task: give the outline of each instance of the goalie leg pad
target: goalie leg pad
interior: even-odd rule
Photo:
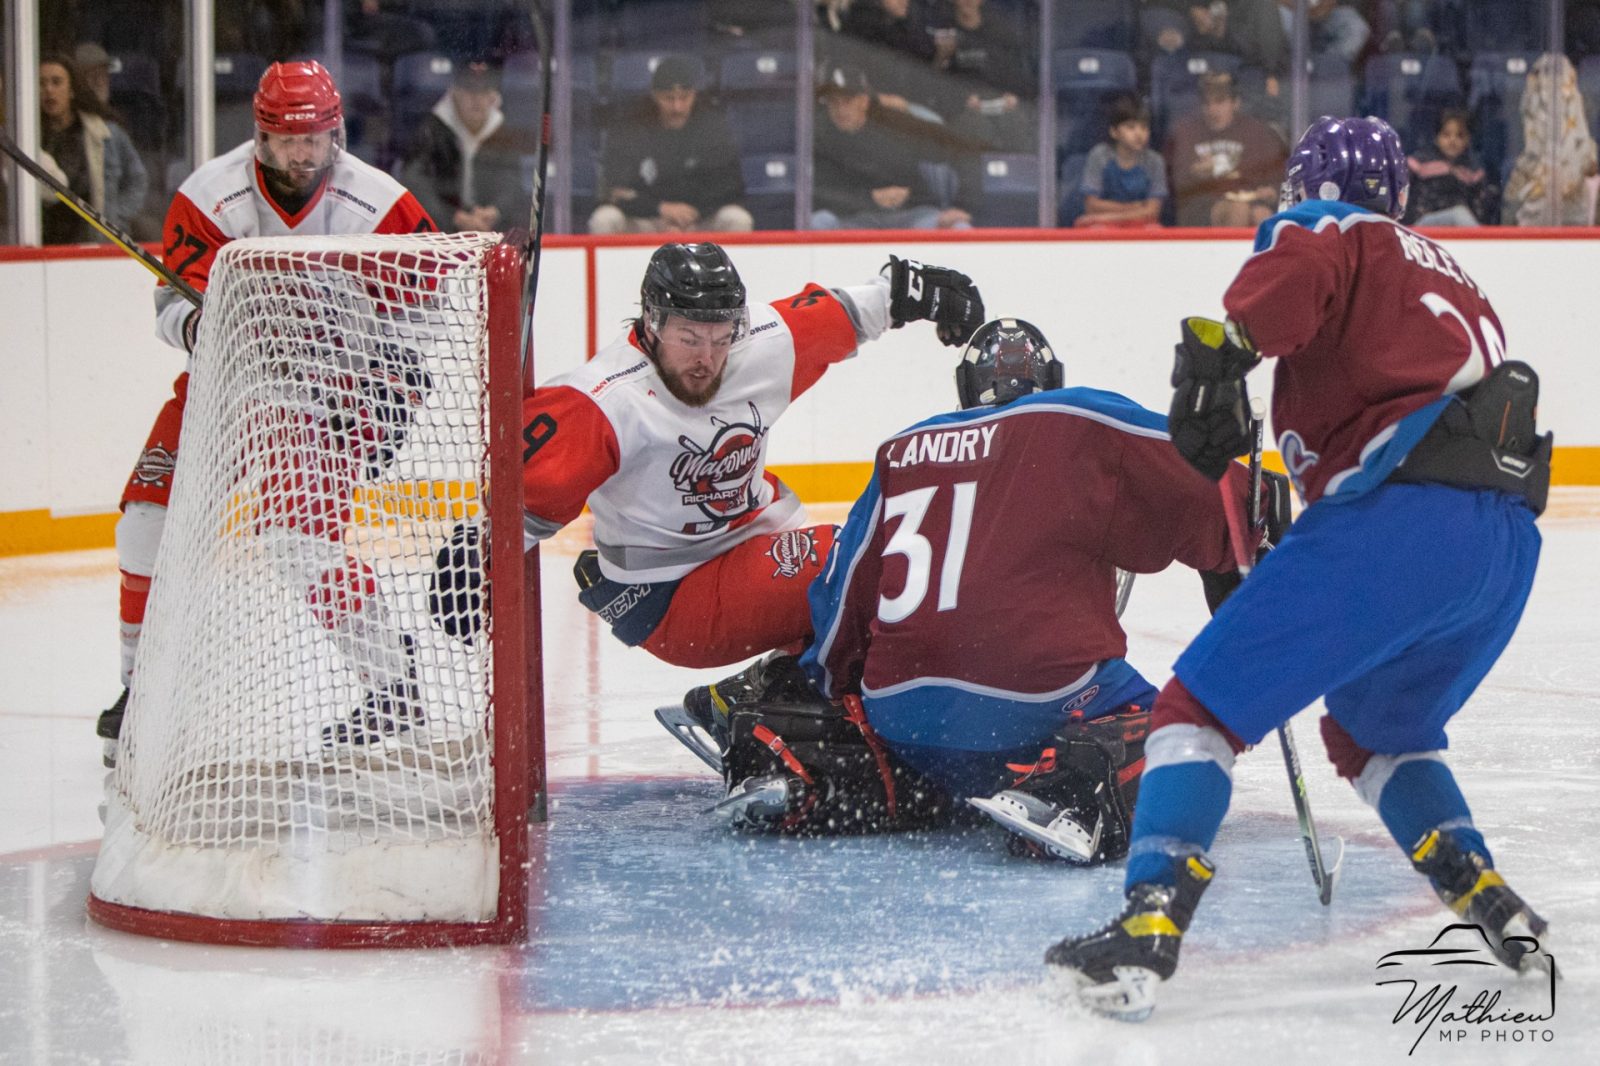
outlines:
[[[724,776],[731,795],[743,791],[746,781],[780,776],[788,781],[788,805],[782,816],[767,819],[763,827],[790,835],[838,835],[926,828],[948,823],[955,804],[940,788],[893,756],[865,723],[858,711],[818,700],[807,704],[761,702],[734,707],[730,715],[731,738],[724,765]]]

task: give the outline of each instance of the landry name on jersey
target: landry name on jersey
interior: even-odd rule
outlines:
[[[1228,316],[1243,326],[1262,355],[1276,358],[1272,414],[1279,447],[1292,479],[1308,503],[1324,495],[1355,495],[1383,482],[1432,425],[1450,395],[1474,384],[1505,356],[1504,330],[1483,292],[1441,246],[1383,216],[1342,202],[1308,201],[1266,220],[1257,231],[1256,250],[1223,297]]]
[[[234,239],[261,236],[369,234],[395,234],[433,231],[435,227],[419,203],[395,178],[342,150],[320,186],[296,215],[288,215],[266,192],[252,140],[202,165],[179,187],[164,223],[163,262],[198,291],[205,292],[217,250]],[[163,283],[156,291],[158,336],[182,349],[182,325],[190,310],[188,302]]]
[[[590,506],[602,571],[613,580],[633,583],[674,580],[747,538],[802,526],[806,514],[796,495],[765,467],[769,431],[776,419],[832,364],[853,353],[859,341],[850,315],[831,290],[812,284],[793,297],[750,309],[750,332],[730,350],[720,389],[711,401],[697,408],[681,403],[668,390],[631,329],[578,369],[554,378],[524,402],[524,496],[528,539],[536,541],[550,535]]]

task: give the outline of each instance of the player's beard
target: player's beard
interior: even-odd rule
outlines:
[[[693,391],[688,381],[678,374],[669,372],[658,366],[660,377],[668,390],[679,402],[691,407],[702,407],[714,399],[720,388],[726,368],[725,362],[723,366],[698,392]]]

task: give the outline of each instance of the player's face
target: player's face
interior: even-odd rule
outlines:
[[[40,91],[40,107],[45,118],[54,122],[70,122],[72,113],[71,98],[71,82],[68,73],[61,65],[54,63],[43,63],[39,69]]]
[[[263,165],[272,170],[296,192],[305,192],[311,189],[334,160],[336,149],[336,135],[334,130],[308,134],[258,133],[258,155]]]
[[[696,322],[671,315],[657,336],[656,361],[660,375],[671,393],[682,402],[691,406],[701,406],[714,398],[722,380],[735,328],[733,322]]]

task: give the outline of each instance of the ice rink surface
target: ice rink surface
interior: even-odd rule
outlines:
[[[705,815],[719,784],[654,722],[649,710],[720,674],[677,670],[620,645],[576,602],[569,573],[582,533],[571,529],[543,551],[551,820],[533,831],[532,934],[526,946],[427,952],[301,952],[169,944],[104,930],[87,921],[83,907],[99,835],[100,761],[93,716],[115,696],[117,579],[112,551],[0,559],[0,1063],[990,1063],[1207,1063],[1593,1063],[1600,1032],[1600,490],[1565,489],[1541,522],[1546,545],[1533,598],[1512,646],[1452,728],[1451,762],[1507,879],[1552,922],[1545,945],[1563,977],[1556,987],[1488,966],[1377,968],[1386,953],[1428,947],[1450,918],[1321,755],[1313,708],[1295,721],[1321,832],[1346,838],[1348,853],[1332,908],[1320,907],[1306,867],[1276,745],[1240,758],[1232,812],[1213,853],[1219,871],[1152,1020],[1137,1027],[1081,1015],[1049,983],[1041,955],[1060,936],[1100,924],[1119,908],[1121,868],[1082,870],[1009,858],[997,828],[831,842],[732,837]],[[1132,662],[1158,684],[1206,614],[1198,580],[1182,568],[1139,579],[1125,618]],[[1395,1019],[1412,981],[1458,989],[1451,1009],[1494,999],[1493,1015],[1542,1016],[1538,1021]]]

